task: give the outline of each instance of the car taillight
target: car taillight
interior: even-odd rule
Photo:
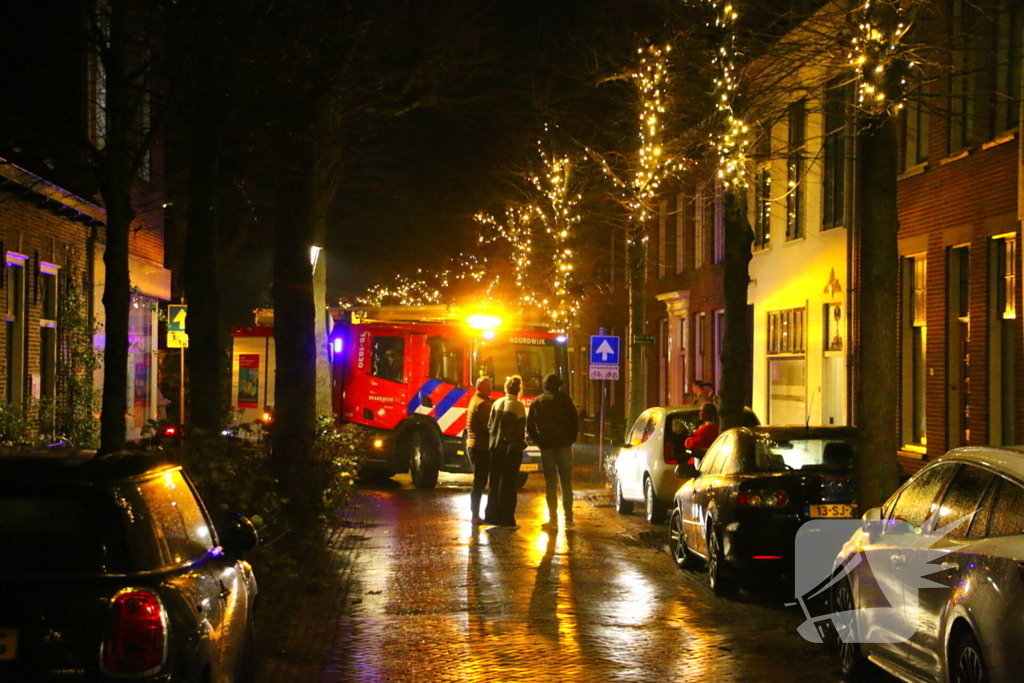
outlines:
[[[663,459],[666,464],[678,464],[678,459],[675,453],[674,448],[670,440],[666,439],[665,438],[663,450]]]
[[[119,674],[138,674],[155,670],[164,663],[166,638],[165,622],[162,605],[156,596],[148,591],[134,590],[119,593],[111,603],[102,650],[102,663],[106,671]]]
[[[169,436],[174,436],[177,432],[176,428],[174,427],[166,427],[164,430],[164,435]]]
[[[789,502],[789,496],[787,492],[783,490],[764,490],[760,491],[741,491],[737,493],[737,503],[741,506],[775,508],[780,508],[788,506]]]

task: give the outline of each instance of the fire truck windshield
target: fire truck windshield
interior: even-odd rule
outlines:
[[[497,340],[479,345],[477,352],[477,367],[473,376],[485,375],[494,379],[495,389],[500,390],[506,378],[518,374],[523,378],[522,398],[532,398],[542,394],[542,381],[546,374],[559,371],[557,355],[553,340],[529,339],[529,343],[518,343],[507,340]]]

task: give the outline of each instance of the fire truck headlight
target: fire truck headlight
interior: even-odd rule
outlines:
[[[482,336],[484,339],[491,340],[495,338],[496,334],[494,330],[487,329],[482,332]]]
[[[556,338],[556,342],[559,343],[564,343],[568,340],[567,339],[566,335],[558,335]]]
[[[373,442],[373,447],[378,450],[383,448],[384,443],[384,439],[375,439]]]

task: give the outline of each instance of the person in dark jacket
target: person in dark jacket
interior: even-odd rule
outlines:
[[[490,474],[490,492],[485,512],[484,523],[508,529],[517,529],[515,514],[519,484],[518,477],[524,451],[526,446],[525,435],[526,412],[525,407],[518,397],[522,386],[522,377],[515,375],[506,379],[505,388],[506,395],[495,402],[490,411],[488,426],[491,463]]]
[[[490,397],[492,386],[490,378],[481,376],[476,383],[476,394],[471,398],[467,411],[467,449],[474,468],[473,484],[470,498],[472,518],[472,525],[478,526],[484,523],[480,515],[480,506],[483,492],[487,485],[490,472],[490,460],[488,422],[493,402]]]
[[[578,414],[572,399],[561,390],[562,380],[557,374],[551,373],[544,378],[542,394],[533,400],[527,418],[527,430],[531,440],[540,448],[543,469],[545,477],[548,512],[548,522],[542,526],[546,529],[557,529],[557,489],[560,481],[561,487],[563,512],[567,529],[574,524],[572,481],[573,457],[572,446],[578,437]]]

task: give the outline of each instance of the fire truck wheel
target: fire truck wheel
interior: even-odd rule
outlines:
[[[406,441],[411,479],[415,487],[427,489],[435,487],[438,477],[440,458],[440,449],[436,438],[424,428],[416,428],[409,435]]]

